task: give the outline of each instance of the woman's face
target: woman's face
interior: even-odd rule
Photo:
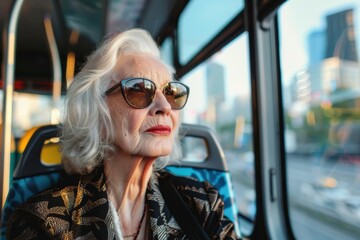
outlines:
[[[179,123],[179,110],[172,110],[170,105],[161,91],[160,87],[172,80],[172,77],[168,69],[157,59],[151,55],[140,53],[133,53],[121,55],[115,69],[117,79],[111,86],[126,78],[140,77],[152,80],[155,84],[157,89],[152,103],[147,107],[143,109],[136,109],[132,107],[127,103],[119,90],[107,96],[107,101],[115,130],[115,136],[114,143],[119,151],[125,154],[146,157],[155,157],[167,155],[171,153],[175,131]]]

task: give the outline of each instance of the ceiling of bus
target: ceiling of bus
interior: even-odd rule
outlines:
[[[157,40],[173,11],[180,4],[186,4],[187,0],[46,0],[24,0],[21,8],[17,31],[15,77],[17,81],[16,89],[31,92],[42,91],[46,92],[51,85],[52,71],[51,58],[45,31],[44,20],[46,18],[50,19],[56,39],[56,43],[60,53],[62,72],[65,73],[66,57],[69,51],[74,52],[76,56],[76,70],[82,64],[85,58],[95,47],[104,36],[120,32],[133,27],[139,27],[147,29]],[[5,28],[13,0],[0,0],[0,25],[1,29]],[[3,37],[0,39],[1,46],[3,46]],[[4,56],[2,47],[1,52],[1,59]],[[40,85],[45,86],[45,89],[41,89]]]

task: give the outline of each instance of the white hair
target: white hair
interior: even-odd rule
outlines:
[[[160,52],[158,47],[149,33],[144,30],[138,29],[133,29],[124,32],[104,41],[88,58],[87,61],[81,70],[75,77],[68,90],[65,108],[64,119],[62,125],[61,144],[62,162],[67,173],[78,173],[83,174],[91,172],[94,168],[107,158],[109,153],[114,150],[112,133],[115,132],[112,122],[109,109],[104,98],[104,93],[108,88],[113,78],[113,71],[121,54],[128,53],[147,53],[160,59]],[[179,159],[181,156],[181,150],[178,138],[178,128],[175,135],[172,153],[166,157],[157,158],[153,168],[157,170],[165,166],[169,158]],[[168,68],[172,74],[174,70],[163,62]]]

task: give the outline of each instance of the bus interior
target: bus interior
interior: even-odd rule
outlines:
[[[182,124],[190,136],[183,144],[187,165],[201,169],[216,169],[205,155],[216,149],[220,152],[214,157],[225,166],[226,182],[232,218],[238,225],[238,234],[247,240],[268,239],[326,240],[331,239],[354,240],[360,237],[360,0],[331,1],[319,0],[129,0],[0,0],[1,50],[0,88],[2,118],[1,123],[0,195],[2,222],[9,191],[17,179],[29,141],[41,126],[55,127],[60,121],[67,89],[89,55],[103,40],[117,33],[133,28],[146,29],[158,43],[163,59],[174,67],[176,79],[185,83],[192,89],[189,100],[182,113]],[[206,144],[190,137],[203,136],[204,132],[214,138],[215,144]],[[44,169],[53,169],[53,154]],[[204,180],[215,181],[216,176],[207,173]],[[32,162],[24,169],[37,170]],[[2,225],[0,238],[5,237],[5,231]],[[183,170],[182,175],[193,174]]]

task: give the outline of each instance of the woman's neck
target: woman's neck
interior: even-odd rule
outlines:
[[[119,216],[123,232],[132,232],[131,226],[137,226],[143,212],[145,205],[145,196],[147,185],[153,170],[153,164],[156,158],[144,158],[136,156],[121,156],[121,154],[114,154],[108,161],[104,161],[104,171],[106,179],[108,199],[113,205]],[[126,229],[129,225],[129,229]]]

